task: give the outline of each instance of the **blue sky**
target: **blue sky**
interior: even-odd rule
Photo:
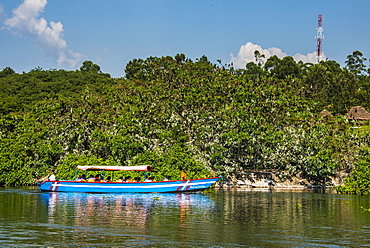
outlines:
[[[225,64],[233,62],[236,67],[242,68],[253,59],[253,50],[259,50],[267,56],[277,55],[281,57],[288,55],[306,62],[315,60],[316,41],[315,39],[318,14],[322,14],[324,32],[323,51],[326,58],[338,61],[343,67],[347,56],[356,50],[360,51],[370,60],[370,0],[229,0],[137,0],[133,1],[115,0],[0,0],[0,69],[8,66],[20,73],[39,66],[45,69],[64,69],[71,70],[78,69],[84,60],[90,60],[99,65],[102,71],[110,74],[114,77],[123,77],[126,63],[135,58],[146,58],[150,56],[174,56],[179,52],[194,60],[205,54],[211,62],[216,63],[220,60]]]

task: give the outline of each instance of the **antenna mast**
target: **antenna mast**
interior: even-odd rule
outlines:
[[[318,17],[318,27],[316,28],[317,32],[317,34],[315,38],[317,39],[317,50],[316,48],[317,56],[317,63],[319,63],[322,59],[322,39],[324,39],[323,33],[322,22],[323,19],[321,14],[319,14]]]

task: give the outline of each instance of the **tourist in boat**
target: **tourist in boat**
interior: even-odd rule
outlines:
[[[95,182],[100,182],[101,181],[101,177],[98,173],[95,177]]]
[[[82,181],[83,179],[82,180],[82,175],[78,175],[76,179],[76,181]]]
[[[95,177],[92,175],[90,175],[88,179],[88,182],[95,182]]]
[[[106,182],[111,182],[111,176],[108,176],[105,181]]]
[[[124,181],[127,182],[132,182],[131,176],[127,176]]]
[[[123,182],[123,177],[121,177],[117,180],[115,181],[117,182]]]
[[[56,179],[56,173],[54,170],[53,172],[48,178],[49,181],[55,181]]]
[[[135,177],[133,181],[134,182],[140,182],[140,177]]]
[[[144,182],[153,182],[154,181],[154,177],[152,177],[154,176],[150,177],[144,180]]]
[[[170,177],[166,176],[163,181],[169,181],[170,179]]]
[[[183,169],[183,171],[182,171],[180,176],[181,180],[186,180],[187,179],[186,170],[187,169]]]

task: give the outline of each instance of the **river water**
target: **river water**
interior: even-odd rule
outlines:
[[[306,247],[310,246],[335,247],[370,247],[370,198],[362,196],[338,195],[331,191],[250,189],[240,190],[213,190],[205,193],[183,194],[100,194],[68,193],[42,193],[33,188],[14,189],[10,188],[0,188],[0,247],[149,247]]]

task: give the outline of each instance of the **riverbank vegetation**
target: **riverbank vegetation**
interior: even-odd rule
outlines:
[[[247,64],[245,69],[236,69],[219,61],[212,63],[204,56],[194,61],[182,54],[171,56],[134,59],[126,65],[125,78],[111,78],[109,74],[101,72],[99,66],[86,60],[78,71],[36,69],[19,74],[8,67],[0,71],[0,185],[18,185],[31,184],[56,169],[59,175],[70,179],[76,163],[91,164],[127,165],[150,164],[155,168],[158,180],[167,175],[178,180],[181,168],[187,168],[190,179],[214,175],[225,175],[232,171],[243,169],[283,171],[282,175],[299,175],[314,182],[323,183],[327,177],[342,171],[353,172],[356,162],[365,158],[361,152],[370,142],[366,120],[347,120],[344,116],[354,105],[369,109],[370,84],[369,69],[365,66],[366,58],[357,50],[347,57],[346,65],[343,69],[336,61],[328,60],[315,64],[295,62],[292,57],[279,58],[274,56],[266,60],[257,50],[255,54],[256,62]],[[331,114],[319,115],[325,109]]]
[[[346,183],[345,185],[337,186],[335,187],[338,193],[351,194],[366,195],[370,195],[370,149],[366,147],[361,153],[359,160],[355,164],[355,169],[349,177],[345,179]]]

